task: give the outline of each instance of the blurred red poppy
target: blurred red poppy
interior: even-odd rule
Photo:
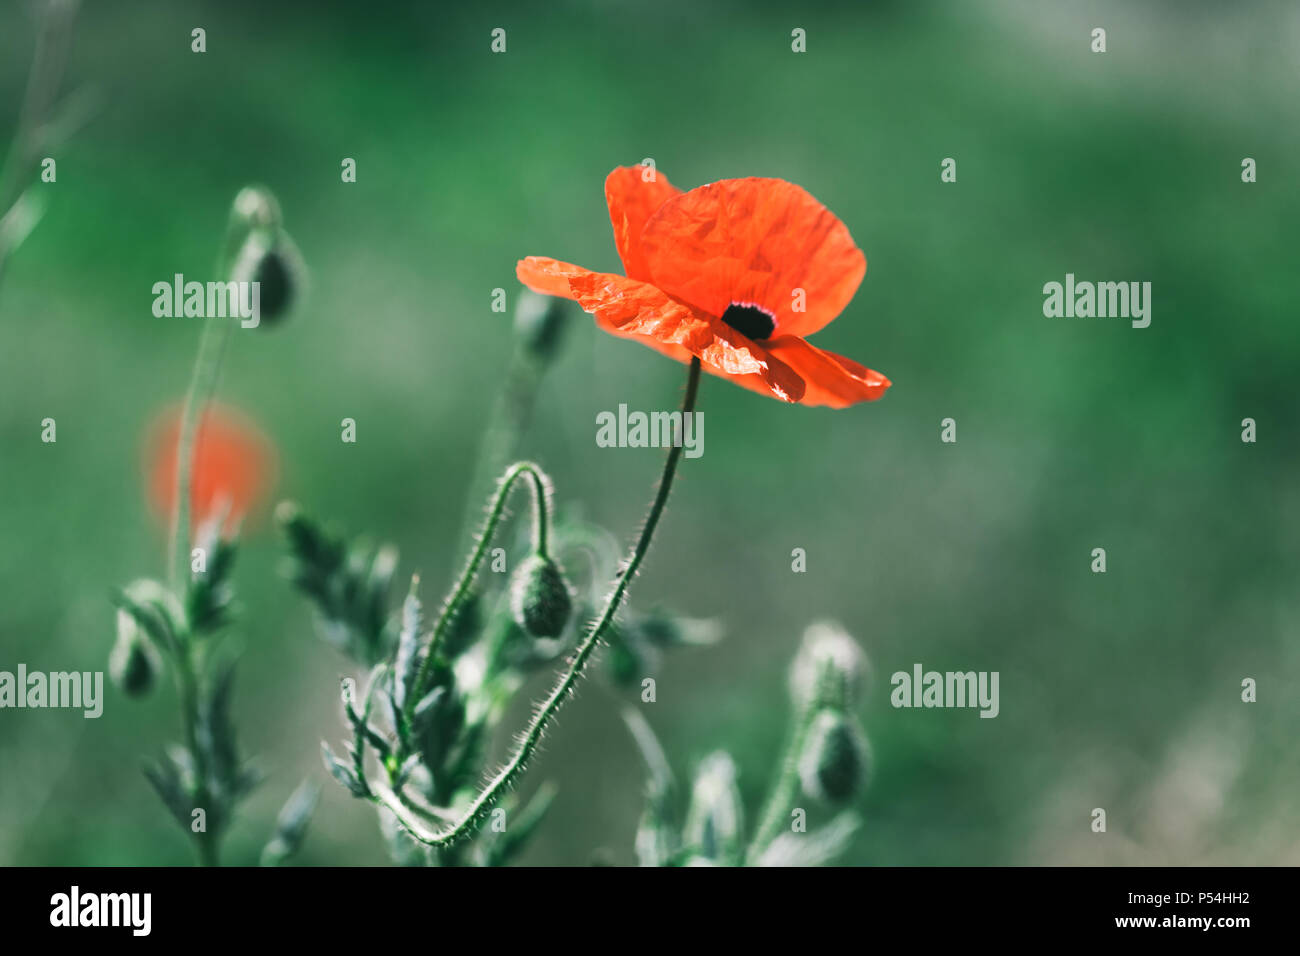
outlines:
[[[229,533],[264,501],[273,482],[276,468],[274,449],[270,442],[248,418],[231,407],[211,403],[197,431],[192,469],[191,525],[194,529],[225,510],[223,532]],[[146,469],[150,502],[157,514],[165,521],[170,521],[175,502],[176,476],[181,410],[176,408],[165,413],[150,430],[147,442]]]
[[[843,223],[802,188],[780,179],[750,178],[720,181],[683,193],[652,167],[617,167],[606,179],[606,197],[617,246],[627,276],[599,273],[546,257],[527,257],[517,264],[518,279],[535,291],[577,300],[607,332],[636,340],[684,363],[697,356],[707,371],[783,401],[840,408],[881,397],[891,382],[883,375],[842,356],[813,346],[804,339],[832,321],[851,300],[865,274],[866,261]]]

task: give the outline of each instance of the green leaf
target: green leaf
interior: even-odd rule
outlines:
[[[181,770],[172,761],[146,761],[142,768],[144,774],[174,818],[182,828],[189,830],[193,806],[192,799],[184,784]]]
[[[634,845],[642,866],[668,866],[679,852],[680,843],[675,810],[675,783],[671,770],[658,739],[640,712],[629,708],[624,708],[623,717],[650,772],[647,788],[646,806],[639,822]]]
[[[325,765],[333,777],[356,797],[367,797],[368,789],[358,777],[351,767],[339,760],[332,751],[327,742],[321,741],[322,755]]]
[[[262,866],[279,866],[299,850],[317,804],[320,788],[314,781],[303,780],[287,800],[278,815],[275,831],[263,850],[260,860]]]
[[[394,699],[399,709],[405,707],[408,694],[413,693],[413,687],[419,667],[419,640],[423,622],[422,605],[416,593],[419,580],[418,576],[413,576],[410,591],[403,604],[400,630],[394,666]]]
[[[113,604],[134,618],[146,635],[160,651],[178,654],[188,634],[184,609],[174,594],[164,585],[154,579],[138,579],[112,595]]]
[[[773,840],[757,861],[757,866],[821,866],[841,855],[848,847],[862,820],[852,811],[844,811],[818,830],[806,833],[785,832]]]
[[[358,662],[371,665],[388,658],[395,634],[389,626],[388,594],[398,559],[397,549],[389,545],[375,547],[363,538],[348,541],[307,516],[294,504],[285,501],[277,509],[277,518],[286,537],[289,553],[289,577],[297,588],[310,598],[318,613],[322,636]]]
[[[230,584],[230,577],[237,551],[237,543],[231,539],[222,539],[219,534],[220,523],[212,522],[202,530],[195,545],[206,551],[206,571],[192,573],[186,597],[186,610],[191,629],[197,635],[213,633],[229,622],[233,603],[233,590]]]

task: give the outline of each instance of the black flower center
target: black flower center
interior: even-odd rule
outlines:
[[[751,304],[732,302],[720,317],[723,322],[743,335],[753,340],[760,341],[770,337],[775,327],[774,317],[761,307]]]

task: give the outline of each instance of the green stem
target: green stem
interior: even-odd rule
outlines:
[[[175,496],[167,566],[171,590],[183,601],[190,565],[191,490],[196,441],[204,413],[216,389],[226,345],[233,322],[210,316],[204,319],[199,347],[183,409],[177,447]],[[193,655],[193,645],[188,635],[176,653],[176,674],[185,742],[194,763],[200,804],[210,802],[204,751],[199,745],[197,730],[199,718],[199,679]],[[218,866],[217,834],[206,830],[193,834],[199,862],[201,866]],[[225,274],[236,252],[236,243],[242,228],[238,218],[232,213],[217,266],[218,274]]]
[[[183,408],[177,454],[177,468],[175,497],[168,564],[170,571],[170,583],[174,593],[181,594],[189,565],[191,489],[196,440],[203,415],[215,391],[226,343],[234,324],[228,320],[210,317],[205,319],[198,353]]]
[[[195,795],[198,807],[210,802],[207,787],[207,767],[203,749],[199,745],[197,728],[199,720],[198,681],[192,658],[192,646],[186,641],[175,656],[175,670],[185,743],[193,761],[198,790]],[[215,834],[206,830],[192,833],[199,866],[219,866]],[[204,806],[205,811],[212,808]]]
[[[746,857],[746,865],[755,865],[758,859],[785,826],[788,814],[796,798],[799,784],[798,765],[804,748],[814,709],[809,706],[798,714],[783,757],[780,772],[761,814],[759,825]]]
[[[198,351],[183,409],[177,452],[176,489],[168,557],[169,581],[174,592],[181,596],[189,565],[191,489],[196,440],[204,413],[214,394],[233,321],[210,316],[205,318]],[[233,269],[245,245],[253,240],[257,228],[270,229],[271,225],[251,223],[238,207],[239,196],[229,218],[217,266],[217,275],[226,276]],[[264,213],[267,223],[278,222],[272,199],[272,211]]]
[[[454,621],[469,593],[493,535],[505,512],[505,508],[511,488],[520,477],[526,476],[531,479],[534,495],[534,543],[538,552],[546,554],[550,522],[548,480],[538,466],[530,462],[518,462],[510,467],[502,477],[489,507],[488,517],[462,574],[444,604],[405,706],[405,715],[409,722],[419,701],[423,696],[431,668],[446,633]]]
[[[392,791],[385,787],[376,787],[375,800],[387,806],[406,830],[418,841],[434,847],[446,846],[462,836],[489,812],[500,795],[511,786],[537,748],[547,728],[571,693],[600,639],[614,619],[628,588],[646,554],[668,499],[682,450],[682,445],[674,444],[669,450],[657,492],[644,525],[624,567],[616,576],[614,586],[599,617],[579,646],[566,670],[535,714],[530,724],[521,737],[514,755],[470,804],[454,826],[439,832],[429,831]],[[682,412],[684,419],[694,411],[700,376],[700,360],[694,357],[691,364]]]

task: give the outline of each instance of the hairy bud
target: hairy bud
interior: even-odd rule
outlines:
[[[561,634],[572,613],[573,600],[570,588],[561,571],[548,555],[534,554],[521,564],[514,573],[511,585],[511,609],[516,622],[533,637],[554,638]]]
[[[832,803],[846,803],[861,791],[869,771],[870,751],[865,735],[850,717],[838,709],[824,708],[816,714],[809,728],[798,768],[803,790],[810,797]]]
[[[109,676],[129,697],[140,697],[146,695],[152,688],[161,666],[160,656],[136,620],[129,612],[119,609],[117,613],[117,637],[109,656]]]
[[[822,621],[811,624],[806,630],[801,647],[790,669],[791,696],[798,707],[833,706],[847,710],[854,703],[867,670],[867,657],[850,635],[836,622]]]
[[[289,313],[298,298],[305,283],[305,267],[293,242],[283,230],[258,229],[248,235],[231,270],[235,280],[258,283],[260,321],[271,325],[275,324]]]

